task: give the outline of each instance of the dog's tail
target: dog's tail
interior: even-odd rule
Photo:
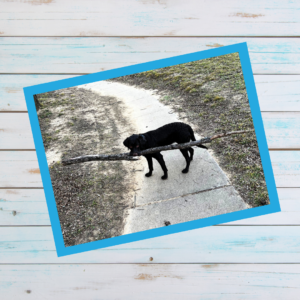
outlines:
[[[192,141],[196,141],[193,130],[189,125],[189,129],[188,127],[191,137]],[[205,149],[209,149],[205,146],[200,144],[201,145],[197,145],[197,147],[204,148]]]

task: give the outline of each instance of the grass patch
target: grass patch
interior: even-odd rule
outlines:
[[[238,53],[235,53],[173,66],[118,78],[113,80],[147,88],[158,90],[160,94],[164,95],[161,99],[164,104],[171,105],[173,110],[193,124],[194,129],[200,136],[210,136],[225,132],[254,129],[241,66]],[[213,149],[223,170],[230,174],[232,183],[246,202],[251,206],[257,206],[269,204],[269,200],[255,133],[244,134],[228,137],[213,141],[209,147]]]

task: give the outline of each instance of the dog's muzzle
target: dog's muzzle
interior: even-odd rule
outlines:
[[[140,156],[141,154],[141,152],[137,150],[135,150],[135,149],[131,151],[129,155],[132,156]]]

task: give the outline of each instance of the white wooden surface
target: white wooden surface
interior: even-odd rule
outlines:
[[[0,289],[1,299],[102,299],[299,299],[300,277],[300,132],[300,38],[299,13],[300,5],[299,1],[259,0],[252,1],[156,0],[55,1],[51,0],[0,0]],[[283,212],[211,227],[60,258],[56,257],[53,239],[22,87],[143,62],[245,41],[248,45],[282,211]]]
[[[116,265],[108,264],[94,264],[33,265],[15,265],[13,269],[10,265],[5,265],[1,268],[5,276],[0,283],[0,287],[8,299],[24,299],[28,298],[40,300],[44,295],[43,299],[71,299],[75,300],[88,299],[132,299],[136,300],[145,299],[173,299],[177,300],[188,299],[212,299],[219,300],[230,299],[234,300],[247,299],[298,299],[299,271],[292,264],[151,264],[120,264]]]
[[[299,36],[300,28],[297,11],[300,7],[299,2],[286,0],[265,1],[257,0],[250,1],[229,0],[225,2],[221,0],[208,1],[190,0],[186,1],[178,0],[129,0],[125,1],[115,0],[103,0],[98,3],[92,0],[73,0],[71,5],[69,0],[56,1],[52,0],[35,0],[11,1],[3,0],[0,27],[2,36],[143,36],[258,36]]]

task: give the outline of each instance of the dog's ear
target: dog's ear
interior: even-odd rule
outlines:
[[[146,144],[147,141],[144,135],[139,135],[139,143],[142,145]]]
[[[126,138],[123,142],[123,144],[125,147],[129,148],[129,138]]]

